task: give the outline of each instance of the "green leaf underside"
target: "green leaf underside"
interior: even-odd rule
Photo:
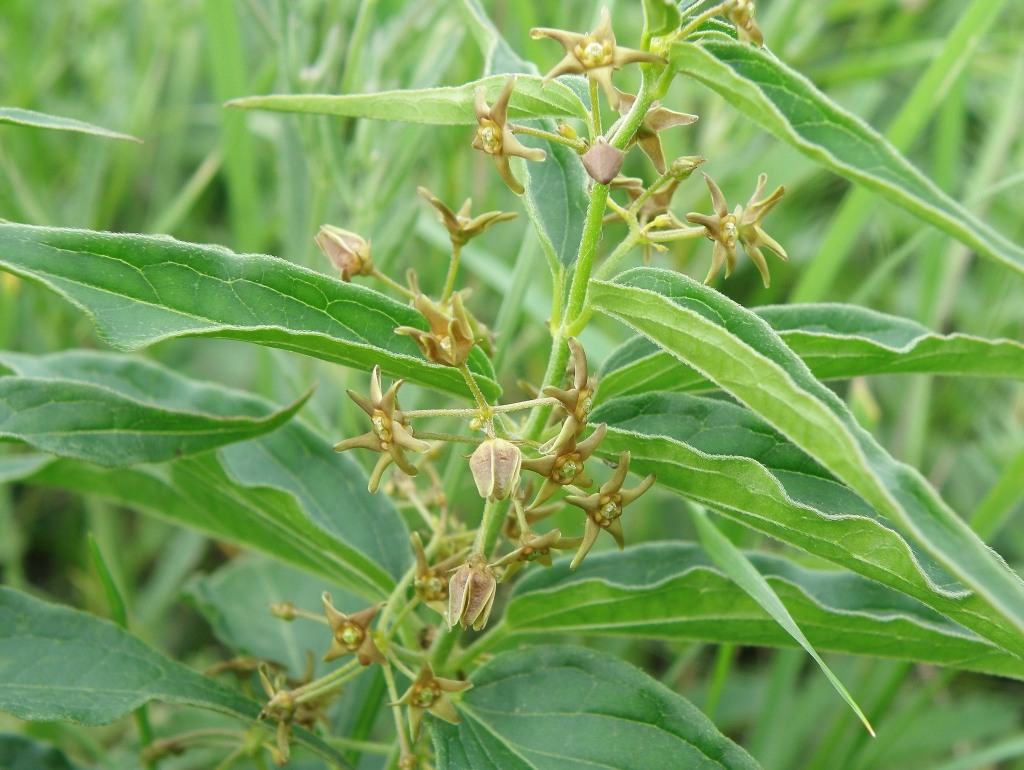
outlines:
[[[28,463],[23,481],[98,496],[148,512],[274,557],[320,577],[372,602],[388,595],[409,563],[408,532],[401,517],[385,497],[368,495],[364,472],[349,458],[332,452],[328,443],[297,423],[291,423],[270,436],[159,466],[138,466],[128,469],[104,469],[88,463],[59,459],[37,468]]]
[[[0,682],[0,709],[22,719],[34,721],[68,721],[88,725],[107,724],[151,700],[209,709],[253,723],[260,710],[260,705],[183,665],[163,656],[120,627],[91,615],[65,607],[51,605],[5,587],[0,587]],[[343,762],[333,749],[305,730],[296,730],[296,739],[329,760]]]
[[[711,563],[704,551],[694,543],[669,542],[628,545],[625,553],[609,552],[589,556],[575,572],[568,569],[569,559],[558,560],[551,569],[533,569],[516,584],[501,625],[495,631],[510,638],[513,645],[527,635],[555,633],[703,641],[759,646],[794,647],[794,640],[751,599]],[[1024,663],[904,594],[854,574],[808,569],[780,556],[750,553],[746,555],[770,584],[814,646],[819,650],[918,661],[1024,679]]]
[[[221,247],[183,243],[165,236],[130,235],[0,223],[0,268],[45,285],[87,313],[107,340],[119,349],[132,350],[178,336],[207,336],[243,340],[292,351],[368,371],[378,363],[386,374],[466,398],[471,394],[455,369],[426,363],[412,339],[393,333],[398,325],[428,329],[426,320],[415,310],[371,289],[338,280],[272,256],[255,254],[239,255]],[[491,399],[500,393],[490,362],[475,348],[468,362],[482,391]]]
[[[0,377],[0,436],[21,440],[43,451],[109,466],[163,461],[200,452],[274,431],[291,418],[305,401],[305,397],[286,409],[275,411],[268,402],[223,387],[192,381],[154,363],[113,354],[82,351],[72,351],[42,357],[0,352],[0,371],[5,368],[14,374]]]
[[[768,323],[819,379],[902,373],[921,373],[956,376],[1002,377],[1024,379],[1024,345],[1008,339],[991,340],[963,334],[939,335],[912,321],[851,305],[823,303],[804,305],[758,307],[752,310]],[[637,336],[622,344],[606,360],[599,375],[599,398],[653,391],[695,391],[715,387],[695,371],[642,336]]]
[[[619,276],[614,283],[596,281],[591,294],[595,307],[641,332],[740,400],[836,476],[901,529],[911,541],[929,553],[977,595],[981,605],[965,625],[1015,654],[1024,654],[1024,585],[1002,560],[982,543],[915,470],[895,461],[856,422],[843,403],[818,381],[763,320],[712,290],[683,276],[666,271],[641,268]]]
[[[689,702],[622,660],[590,650],[568,647],[535,647],[499,654],[473,674],[474,687],[465,693],[458,706],[462,718],[458,726],[431,720],[438,768],[444,770],[597,770],[645,770],[656,767],[753,769],[759,766],[747,753],[720,734],[711,722]]]
[[[546,141],[543,146],[549,156],[542,162],[525,162],[521,164],[525,192],[522,198],[528,215],[533,223],[545,252],[566,267],[571,267],[578,257],[588,206],[588,177],[576,152],[569,147]],[[554,131],[554,125],[543,127]]]
[[[313,94],[256,96],[233,100],[226,106],[244,108],[397,121],[433,125],[474,125],[477,121],[474,106],[475,91],[478,86],[485,87],[487,103],[492,104],[506,84],[507,75],[493,75],[460,86],[388,91],[365,94],[319,95]],[[508,118],[513,121],[543,117],[587,119],[587,111],[580,99],[572,90],[557,82],[542,83],[542,79],[535,75],[519,74],[509,103]]]
[[[9,124],[28,127],[82,133],[107,138],[131,141],[137,143],[142,143],[141,139],[71,118],[62,117],[19,108],[7,107],[0,107],[0,124]]]
[[[885,197],[973,249],[1024,274],[1024,249],[983,223],[929,180],[871,127],[833,102],[807,79],[774,57],[769,51],[740,43],[718,33],[709,33],[697,43],[677,43],[672,46],[669,66],[716,91],[748,118],[819,163]]]
[[[303,617],[289,623],[272,615],[267,608],[273,602],[289,602],[301,609],[316,614],[322,614],[321,593],[326,590],[331,594],[334,605],[343,612],[351,613],[367,607],[366,602],[324,582],[320,579],[271,559],[251,554],[231,561],[211,574],[198,576],[190,582],[186,590],[221,642],[237,653],[284,664],[291,678],[300,680],[308,664],[307,653],[313,652],[315,664],[314,679],[337,667],[336,663],[325,664],[319,660],[329,647],[331,632],[327,626]]]
[[[643,0],[644,26],[644,33],[645,39],[654,36],[662,35],[679,28],[681,20],[681,14],[678,5],[672,0]]]
[[[78,766],[71,763],[62,751],[53,746],[38,742],[20,734],[0,734],[0,768],[7,770],[78,770]]]

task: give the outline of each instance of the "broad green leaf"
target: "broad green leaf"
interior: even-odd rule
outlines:
[[[288,602],[305,611],[322,615],[321,593],[326,590],[331,594],[334,605],[343,612],[354,612],[367,607],[365,602],[311,575],[267,558],[251,555],[232,561],[208,575],[199,576],[189,583],[186,592],[222,642],[238,653],[286,665],[290,678],[300,679],[308,664],[311,653],[315,662],[314,677],[322,676],[338,664],[324,664],[319,660],[329,647],[331,633],[328,626],[306,618],[284,621],[270,614],[271,603]]]
[[[129,351],[178,336],[205,336],[237,339],[289,350],[368,371],[378,363],[387,374],[468,398],[469,391],[456,369],[426,363],[412,339],[393,333],[400,324],[427,329],[426,320],[415,310],[371,289],[338,280],[271,256],[255,254],[238,255],[220,247],[185,243],[166,237],[0,224],[0,268],[42,284],[85,311],[112,345]],[[486,396],[495,398],[499,392],[489,360],[476,349],[468,362]]]
[[[29,127],[83,133],[106,138],[126,140],[138,143],[143,143],[141,139],[71,118],[62,117],[19,108],[7,107],[0,107],[0,124],[4,123]]]
[[[465,692],[457,706],[462,718],[458,726],[432,720],[437,766],[443,770],[584,770],[599,767],[620,770],[645,770],[656,767],[697,769],[758,768],[757,763],[739,747],[724,737],[704,715],[684,698],[620,659],[587,649],[568,647],[532,647],[499,654],[472,675],[473,688]]]
[[[819,382],[763,320],[711,289],[681,275],[666,271],[641,268],[619,276],[615,282],[597,282],[591,287],[594,307],[630,325],[740,400],[842,481],[897,527],[908,540],[930,554],[987,606],[989,619],[1001,627],[997,639],[977,628],[973,628],[1012,653],[1024,653],[1024,583],[990,550],[944,502],[917,471],[893,459],[855,420],[841,400]]]
[[[97,495],[142,510],[222,539],[271,555],[373,602],[388,595],[411,559],[405,523],[385,496],[368,494],[365,475],[351,459],[333,452],[327,442],[303,426],[293,422],[270,436],[160,466],[107,469],[72,460],[56,460],[23,476],[25,482]]]
[[[804,77],[773,56],[768,50],[737,42],[720,33],[709,33],[696,42],[673,43],[669,58],[671,67],[718,92],[745,116],[822,165],[864,186],[916,215],[975,250],[1024,274],[1024,249],[976,218],[906,160],[886,139],[860,119],[842,109]]]
[[[963,334],[939,335],[913,321],[850,305],[823,303],[819,304],[759,307],[752,310],[768,323],[819,379],[900,373],[923,373],[962,376],[1006,377],[1024,380],[1024,344],[1006,339],[991,340]],[[611,354],[602,367],[599,382],[600,398],[653,391],[690,391],[713,387],[705,378],[641,335],[624,343]]]
[[[510,646],[538,634],[575,634],[733,643],[750,646],[794,647],[794,641],[768,614],[711,562],[705,552],[693,543],[666,542],[628,545],[625,552],[591,554],[575,571],[568,570],[569,559],[558,560],[551,569],[532,569],[516,583],[501,623],[488,633],[495,635],[488,646]],[[747,559],[759,570],[817,650],[924,662],[1024,679],[1024,663],[908,596],[853,573],[806,568],[779,556],[747,552]],[[628,536],[630,509],[624,524]]]
[[[542,162],[525,162],[520,165],[525,188],[523,200],[527,213],[534,225],[543,248],[551,261],[556,260],[564,266],[571,267],[578,257],[588,206],[588,177],[576,152],[562,145],[549,142],[544,146],[549,156]]]
[[[78,766],[71,763],[62,751],[55,747],[35,741],[25,736],[16,734],[0,734],[0,768],[7,770],[78,770]]]
[[[68,721],[88,725],[105,724],[152,700],[203,708],[255,723],[261,706],[223,685],[163,656],[123,629],[107,621],[70,608],[51,605],[5,587],[0,587],[0,682],[0,709],[22,719],[36,721]],[[295,730],[297,740],[329,760],[344,764],[340,756],[322,741],[304,730]]]
[[[107,466],[115,466],[174,459],[271,432],[289,420],[305,402],[306,396],[287,408],[275,411],[268,402],[227,388],[190,380],[154,363],[119,355],[86,351],[71,351],[42,357],[0,352],[0,436],[21,440],[38,449]],[[13,373],[3,377],[3,368]]]
[[[460,86],[388,91],[365,94],[323,95],[311,94],[254,96],[228,101],[228,107],[375,119],[434,125],[475,125],[477,121],[474,106],[475,90],[481,86],[485,88],[488,105],[492,103],[505,85],[507,75],[493,75]],[[538,75],[519,74],[509,105],[508,118],[513,121],[541,117],[574,118],[585,119],[588,112],[579,98],[570,88],[556,82],[544,84]]]
[[[749,596],[783,628],[814,660],[829,681],[854,712],[871,735],[875,736],[874,730],[861,709],[842,683],[830,669],[807,638],[784,604],[757,568],[736,546],[716,528],[702,508],[694,512],[694,519],[703,547],[718,568]]]

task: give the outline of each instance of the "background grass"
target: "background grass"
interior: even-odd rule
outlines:
[[[312,237],[324,221],[370,236],[376,263],[398,279],[415,267],[426,290],[438,291],[446,263],[446,236],[414,189],[423,184],[454,206],[471,195],[475,210],[522,210],[483,157],[470,151],[468,130],[226,111],[221,102],[245,94],[366,91],[467,82],[480,74],[482,59],[463,23],[459,4],[442,0],[301,0],[94,0],[50,3],[5,0],[0,28],[0,103],[84,120],[143,138],[142,145],[0,125],[0,217],[17,222],[151,233],[269,253],[326,271]],[[881,129],[946,190],[1018,243],[1023,239],[1024,151],[1020,122],[1024,93],[1024,5],[1018,2],[927,0],[762,0],[758,17],[770,47],[847,107]],[[793,301],[847,301],[918,320],[936,330],[1024,340],[1024,279],[971,254],[902,212],[855,190],[740,119],[726,104],[698,86],[677,80],[664,100],[669,107],[702,115],[698,124],[666,134],[667,156],[701,153],[730,201],[746,200],[760,171],[789,190],[769,228],[790,254],[789,264],[774,263],[770,290],[747,262],[717,288],[747,306]],[[697,703],[768,768],[1024,768],[1024,689],[1017,683],[877,660],[828,657],[879,731],[871,741],[802,652],[602,640]],[[108,615],[101,583],[89,565],[85,534],[94,533],[128,599],[135,632],[179,658],[201,667],[224,657],[208,628],[179,598],[189,577],[224,564],[233,554],[201,537],[108,505],[23,487],[0,487],[0,571],[4,582]],[[885,446],[923,471],[1001,554],[1019,567],[1024,557],[1024,390],[1019,383],[922,377],[865,379],[839,388]],[[245,388],[283,402],[320,383],[305,417],[327,435],[351,435],[357,421],[341,395],[355,375],[276,351],[222,341],[176,340],[146,352],[190,375]],[[524,302],[504,301],[505,277],[518,260],[542,261],[524,215],[467,248],[465,277],[482,318],[502,331],[501,375],[510,396],[518,379],[540,380],[550,288],[543,281],[526,284]],[[104,347],[85,318],[41,289],[3,276],[0,280],[0,348],[39,353],[74,347]],[[545,71],[559,56],[555,46],[529,39],[530,26],[589,29],[597,18],[596,2],[485,2],[510,43]],[[0,716],[0,727],[57,741],[85,764],[131,768],[135,755],[130,723],[90,731],[63,725],[20,725]],[[692,536],[681,503],[654,495],[631,523],[630,541]],[[689,241],[654,259],[700,278],[707,268],[709,244]],[[987,6],[999,11],[990,29],[968,30],[970,45],[952,50],[947,42],[965,14]],[[610,3],[620,43],[635,46],[640,30],[639,3]],[[624,333],[600,321],[584,337],[594,368]],[[676,194],[676,214],[710,208],[704,186],[694,179]],[[196,723],[200,717],[155,708],[158,734]],[[772,548],[724,521],[722,527],[745,547]],[[167,767],[210,767],[211,758],[187,754]],[[651,177],[645,160],[634,152],[623,172]]]

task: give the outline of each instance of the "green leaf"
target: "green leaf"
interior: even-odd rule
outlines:
[[[532,569],[516,583],[501,623],[489,632],[497,637],[489,644],[510,647],[533,635],[572,634],[703,641],[757,646],[792,647],[795,643],[788,634],[693,543],[661,542],[627,546],[626,551],[592,554],[573,572],[568,567],[570,559],[557,560],[551,569]],[[747,552],[746,557],[764,577],[812,643],[819,650],[923,662],[1024,679],[1024,663],[908,596],[852,573],[807,568],[780,556]],[[631,511],[626,514],[627,537]]]
[[[548,142],[546,146],[548,157],[542,162],[525,162],[520,165],[525,188],[523,200],[527,213],[535,227],[542,246],[550,261],[556,260],[566,267],[571,267],[578,257],[588,206],[588,177],[576,152],[564,145]]]
[[[0,124],[4,123],[29,127],[76,132],[102,137],[142,143],[141,139],[125,134],[112,131],[98,126],[74,119],[47,114],[19,108],[7,107],[0,107]]]
[[[682,18],[677,3],[672,0],[643,0],[644,26],[644,41],[649,40],[650,37],[663,35],[679,28]]]
[[[888,141],[860,119],[839,107],[804,77],[773,56],[768,50],[737,42],[720,33],[709,33],[696,43],[674,43],[669,58],[671,67],[716,91],[748,118],[817,162],[879,194],[975,250],[1024,274],[1024,249],[976,218],[908,162]]]
[[[0,709],[22,719],[36,721],[68,721],[88,725],[107,724],[151,700],[194,706],[233,716],[249,723],[256,723],[260,705],[183,665],[169,659],[114,624],[73,609],[51,605],[5,587],[0,587],[0,682]],[[295,730],[297,740],[325,758],[343,764],[341,757],[321,740],[304,730]]]
[[[720,569],[764,610],[812,657],[831,684],[852,709],[873,738],[875,733],[868,719],[842,683],[830,669],[809,641],[784,604],[755,566],[735,545],[716,528],[702,508],[693,512],[699,535],[704,548],[716,565]]]
[[[106,353],[73,351],[43,356],[22,355],[0,351],[0,369],[5,368],[14,374],[0,377],[0,436],[21,440],[36,448],[62,456],[81,459],[107,466],[166,461],[271,432],[289,420],[305,402],[308,396],[277,412],[267,401],[225,388],[188,379],[152,362]]]
[[[72,764],[63,753],[56,747],[37,742],[25,736],[16,734],[0,734],[0,768],[7,770],[77,770],[78,766]]]
[[[317,614],[324,613],[320,594],[326,590],[331,594],[334,605],[341,611],[351,613],[365,608],[367,603],[310,574],[263,557],[249,555],[230,562],[208,575],[199,576],[190,582],[185,591],[210,624],[219,640],[237,653],[283,664],[293,679],[300,679],[308,664],[308,654],[312,652],[315,663],[314,677],[322,676],[338,664],[323,664],[320,659],[329,647],[331,633],[328,626],[306,618],[284,621],[271,614],[269,608],[272,603],[289,602],[300,609]]]
[[[0,224],[0,268],[45,285],[87,313],[112,346],[131,351],[176,336],[204,336],[238,339],[293,351],[368,371],[377,363],[385,373],[467,398],[471,395],[458,371],[426,362],[411,338],[393,334],[399,325],[428,329],[426,321],[416,310],[370,289],[335,279],[271,256],[254,254],[238,255],[220,247],[185,243],[166,237]],[[492,398],[500,393],[489,360],[476,348],[468,361],[484,394]]]
[[[1006,339],[991,340],[963,334],[939,335],[913,321],[846,304],[818,304],[758,307],[752,310],[768,323],[820,380],[879,374],[922,373],[958,376],[1006,377],[1024,380],[1024,344]],[[606,360],[600,372],[599,398],[652,391],[692,391],[713,387],[705,378],[641,335],[622,343]]]
[[[659,767],[699,768],[758,768],[756,761],[718,732],[712,723],[685,699],[620,659],[590,650],[568,647],[532,647],[499,654],[472,675],[473,686],[457,705],[462,719],[457,726],[433,720],[433,731],[438,767],[444,770],[582,770],[595,767],[637,770]]]
[[[614,283],[596,281],[591,288],[594,307],[627,323],[737,398],[827,469],[896,526],[904,537],[932,556],[977,595],[987,609],[988,620],[999,628],[985,631],[964,623],[1011,652],[1024,654],[1024,584],[941,499],[917,471],[893,459],[855,420],[841,400],[819,382],[763,320],[711,289],[681,275],[666,271],[641,268],[619,276]]]
[[[372,602],[388,595],[411,560],[407,528],[387,497],[367,493],[365,475],[352,459],[333,452],[326,441],[298,423],[291,423],[270,436],[160,466],[138,466],[128,469],[106,469],[74,460],[56,460],[34,471],[29,463],[25,482],[96,495],[145,511],[234,543],[258,550],[316,575]]]
[[[434,125],[475,125],[477,121],[474,106],[475,91],[478,86],[485,87],[488,104],[492,103],[505,85],[507,75],[492,75],[460,86],[388,91],[365,94],[321,95],[312,94],[253,96],[229,101],[226,106],[231,107],[375,119]],[[587,119],[587,111],[579,97],[569,88],[558,82],[542,83],[540,76],[519,74],[509,103],[508,118],[514,120],[547,117]]]

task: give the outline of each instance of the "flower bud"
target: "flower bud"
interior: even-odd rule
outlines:
[[[474,630],[481,630],[487,622],[492,606],[496,590],[496,577],[481,554],[475,554],[453,574],[449,586],[449,606],[447,622],[451,628],[458,622],[464,629],[472,626]]]
[[[506,500],[516,491],[519,483],[522,454],[518,447],[506,440],[492,438],[484,441],[470,456],[469,465],[479,492],[482,497],[492,500]]]
[[[373,273],[374,267],[371,258],[371,250],[370,243],[357,234],[331,225],[322,225],[315,239],[317,245],[335,268],[339,270],[343,281],[350,282],[352,275],[369,275]]]
[[[608,144],[604,139],[599,137],[587,152],[580,157],[589,176],[600,184],[608,184],[616,177],[623,163],[624,153]]]
[[[681,181],[688,179],[700,164],[704,163],[707,160],[701,156],[683,156],[676,159],[671,165],[668,172],[674,179]]]

